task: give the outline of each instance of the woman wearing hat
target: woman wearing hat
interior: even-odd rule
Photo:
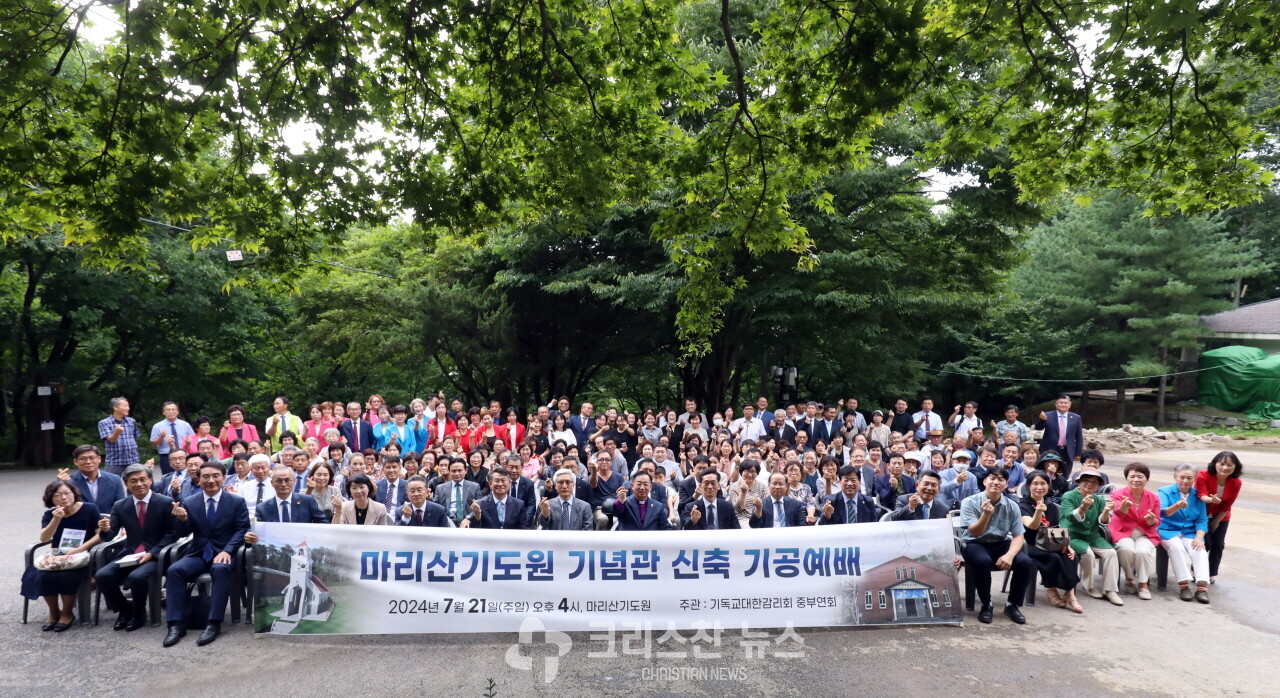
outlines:
[[[1034,447],[1026,447],[1023,452],[1024,462],[1027,457],[1027,451],[1030,450],[1035,461],[1035,469],[1044,472],[1050,483],[1050,492],[1047,499],[1054,502],[1060,502],[1063,494],[1068,490],[1070,486],[1065,477],[1061,476],[1062,464],[1062,457],[1054,450],[1047,451],[1043,457],[1036,456]]]
[[[1101,475],[1095,471],[1086,471],[1079,472],[1077,488],[1066,492],[1061,499],[1061,526],[1067,529],[1071,539],[1070,545],[1080,560],[1080,574],[1086,593],[1095,598],[1105,598],[1113,604],[1119,606],[1125,605],[1118,593],[1119,564],[1117,555],[1106,529],[1110,522],[1114,503],[1109,497],[1095,494],[1102,483]],[[1102,590],[1098,590],[1093,576],[1095,556],[1101,561]]]
[[[876,441],[882,444],[889,443],[892,432],[890,427],[885,422],[885,414],[880,410],[875,410],[872,414],[872,423],[866,431],[865,434],[869,441]]]

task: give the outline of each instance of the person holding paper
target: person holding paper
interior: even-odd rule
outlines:
[[[100,540],[97,534],[99,511],[92,502],[84,501],[80,491],[67,482],[55,480],[44,489],[43,500],[46,507],[39,536],[40,542],[52,542],[53,548],[50,559],[54,564],[47,569],[29,568],[22,575],[21,594],[29,600],[44,599],[49,608],[49,621],[41,628],[45,631],[62,632],[70,628],[75,620],[73,612],[77,589],[89,573],[86,565],[57,568],[61,564],[76,564],[72,557],[89,551]]]
[[[165,547],[177,539],[178,523],[173,514],[173,498],[151,491],[152,478],[150,469],[140,464],[132,464],[124,470],[124,479],[130,495],[115,503],[108,518],[101,518],[98,523],[99,535],[103,541],[111,541],[123,529],[127,537],[114,560],[97,571],[95,580],[110,609],[119,612],[112,630],[131,632],[145,626],[147,619],[147,602],[151,580],[158,570],[156,555]],[[122,584],[127,585],[132,595],[132,602],[126,601],[121,590]]]

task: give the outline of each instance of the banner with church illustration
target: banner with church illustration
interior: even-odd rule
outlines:
[[[951,532],[946,519],[773,529],[649,532],[523,531],[271,523],[255,524],[260,541],[253,547],[254,623],[259,634],[374,634],[516,632],[525,618],[536,617],[548,630],[589,631],[604,625],[685,629],[708,628],[768,628],[825,626],[955,624],[962,619]]]

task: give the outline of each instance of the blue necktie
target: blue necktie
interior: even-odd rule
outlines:
[[[291,521],[288,502],[281,501],[281,514],[280,519],[282,523],[290,523]]]
[[[779,527],[785,527],[786,525],[785,518],[781,501],[775,500],[775,525]]]
[[[569,526],[571,510],[570,502],[566,500],[562,500],[562,530],[568,530]]]
[[[500,528],[504,526],[505,516],[505,500],[501,502],[494,500],[497,513],[498,522]]]
[[[216,500],[213,498],[207,498],[206,518],[210,534],[212,531],[213,524],[216,514]],[[214,556],[214,550],[211,542],[207,536],[204,553],[204,558],[206,562],[211,561]]]
[[[176,422],[170,422],[169,424],[172,435],[174,439],[174,445],[169,447],[166,453],[171,452],[171,450],[179,445],[179,441],[178,436],[176,430]]]
[[[716,528],[715,506],[714,502],[706,502],[705,507],[708,515],[707,530],[715,530]]]

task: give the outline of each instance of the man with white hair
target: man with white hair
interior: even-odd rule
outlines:
[[[234,493],[244,498],[249,511],[256,511],[257,505],[269,500],[274,496],[274,490],[269,479],[271,464],[270,458],[264,454],[257,454],[250,457],[249,462],[250,476],[237,483]]]

